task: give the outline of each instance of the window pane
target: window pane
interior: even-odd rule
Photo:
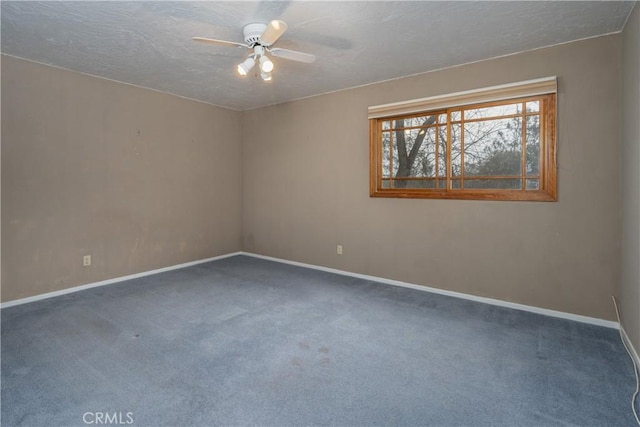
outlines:
[[[411,117],[403,119],[397,119],[393,121],[393,129],[400,129],[416,127],[420,127],[433,125],[436,123],[437,115],[424,115],[426,116]]]
[[[435,180],[426,180],[428,179],[422,180],[419,179],[415,180],[394,180],[393,182],[394,188],[420,189],[424,188],[431,189],[435,188]]]
[[[522,103],[516,103],[512,104],[500,105],[495,106],[473,109],[469,109],[464,111],[464,116],[465,120],[471,120],[491,118],[504,116],[518,114],[522,114]]]
[[[398,140],[397,135],[400,133],[397,131],[389,133],[391,134],[391,148],[392,146],[391,155],[391,176],[396,176],[398,169],[398,145],[397,147]],[[402,131],[399,132],[402,133]]]
[[[384,189],[390,188],[390,179],[382,179],[382,188],[386,188]]]
[[[424,159],[420,160],[421,170],[414,175],[417,177],[435,177],[436,175],[435,153],[429,153]]]
[[[461,176],[461,124],[452,124],[451,127],[451,176]]]
[[[405,127],[405,120],[403,119],[392,120],[392,129],[401,129]]]
[[[529,112],[538,112],[539,110],[539,101],[531,101],[526,103],[526,111]]]
[[[394,130],[393,135],[394,148],[393,155],[393,177],[435,177],[436,171],[435,145],[436,135],[436,126],[429,126],[418,128],[409,128],[402,130]],[[435,116],[423,117],[422,124],[429,123],[433,120],[435,120]]]
[[[390,129],[390,121],[382,121],[382,128],[383,130],[387,130]]]
[[[522,189],[522,179],[464,179],[464,189],[511,189],[518,190]]]
[[[539,118],[538,114],[533,116],[527,116],[526,123],[527,123],[526,138],[526,171],[527,175],[538,175],[539,173],[540,142],[539,137],[540,135]]]
[[[450,114],[451,116],[451,121],[453,122],[460,121],[461,119],[461,111],[457,110],[453,111],[452,110]]]
[[[461,180],[459,179],[452,179],[451,184],[451,188],[454,189],[460,189],[461,187]]]
[[[435,177],[436,172],[435,155],[435,138],[436,130],[433,126],[429,128],[420,130],[417,135],[418,140],[412,144],[412,148],[414,143],[420,143],[420,145],[416,152],[416,156],[413,162],[413,166],[410,177]],[[410,149],[407,148],[409,159]]]
[[[529,190],[538,190],[539,188],[539,180],[537,179],[527,179],[526,182],[526,189]]]
[[[431,126],[435,125],[437,120],[437,116],[435,115],[429,115],[427,116],[422,116],[413,118],[411,126]]]
[[[437,128],[438,136],[438,163],[437,172],[438,176],[444,178],[447,174],[446,168],[447,150],[447,130],[446,126],[440,126]]]
[[[522,144],[521,140],[522,128],[522,117],[513,117],[515,118],[493,120],[465,123],[464,132],[464,176],[492,176],[521,175],[522,155]]]
[[[382,132],[381,138],[382,142],[382,177],[390,177],[390,146],[391,132]]]

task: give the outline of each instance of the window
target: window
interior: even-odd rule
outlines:
[[[372,197],[449,198],[460,199],[556,201],[555,134],[555,78],[550,78],[468,92],[370,108],[370,188]]]

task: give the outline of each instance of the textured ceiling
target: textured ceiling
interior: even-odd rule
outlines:
[[[307,2],[297,1],[185,2],[147,1],[112,2],[1,1],[1,20],[2,52],[11,55],[182,96],[234,109],[244,110],[370,83],[613,32],[621,31],[634,2],[560,2],[556,1],[512,2],[383,2]],[[199,44],[190,40],[194,35],[242,42],[242,25],[253,22],[266,22],[278,18],[288,23],[289,29],[275,46],[316,54],[318,60],[311,65],[276,58],[272,82],[264,82],[255,74],[242,78],[235,73],[235,67],[246,55],[246,49]]]

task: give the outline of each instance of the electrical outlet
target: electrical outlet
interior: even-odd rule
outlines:
[[[85,266],[86,267],[91,265],[91,255],[86,255],[84,256],[83,257],[83,266]]]
[[[341,245],[337,245],[337,253],[338,255],[342,255],[343,253],[343,246]]]

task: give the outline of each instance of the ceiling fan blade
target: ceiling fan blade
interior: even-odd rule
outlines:
[[[269,50],[269,51],[273,56],[286,59],[307,63],[311,63],[316,60],[316,56],[314,55],[296,51],[285,49],[278,48],[274,48]]]
[[[235,42],[214,39],[202,37],[193,37],[192,39],[195,41],[203,43],[218,45],[228,46],[239,47],[244,47],[249,48],[246,44]]]
[[[278,20],[272,20],[268,25],[260,37],[260,43],[264,46],[270,46],[278,40],[284,33],[288,27],[286,23],[282,21]]]

